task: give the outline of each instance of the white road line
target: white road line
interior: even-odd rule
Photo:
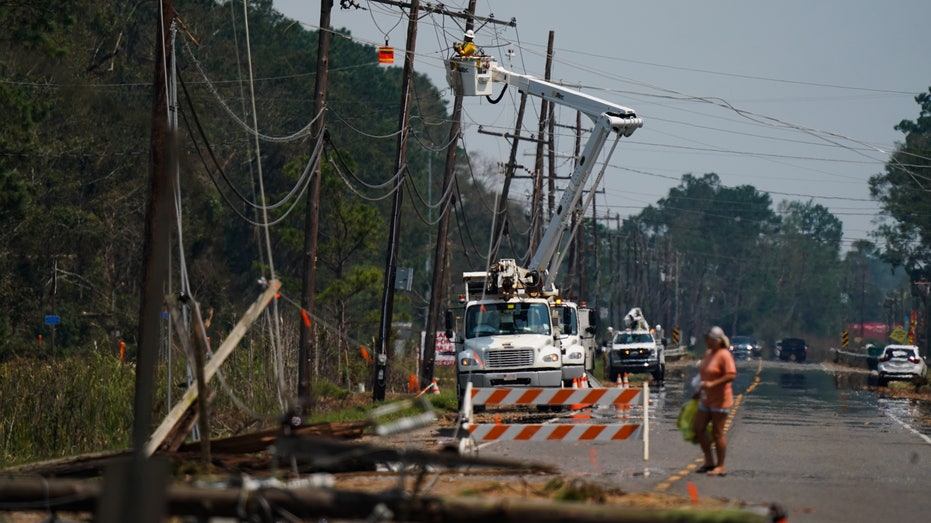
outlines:
[[[916,435],[927,443],[931,445],[931,438],[923,434],[894,415],[890,413],[886,412],[885,414],[895,421],[900,425],[909,431]]]

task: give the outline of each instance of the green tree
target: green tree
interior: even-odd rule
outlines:
[[[931,198],[928,194],[931,186],[931,108],[931,89],[914,97],[920,108],[919,116],[915,121],[903,120],[894,128],[905,135],[905,141],[899,145],[886,164],[884,173],[875,175],[869,179],[870,193],[880,204],[883,214],[888,220],[878,226],[877,237],[884,242],[882,257],[895,266],[902,266],[914,280],[931,279]]]
[[[349,387],[368,378],[365,366],[354,343],[366,343],[377,334],[379,311],[370,304],[378,303],[384,275],[377,255],[385,237],[383,221],[375,208],[351,197],[345,190],[345,184],[327,168],[321,193],[321,217],[326,226],[322,228],[318,256],[324,283],[318,296],[321,307],[328,318],[332,318],[335,332],[319,333],[322,340],[333,340],[333,342],[320,344],[324,350],[318,351],[320,375],[331,376],[334,381]]]
[[[837,326],[839,280],[839,258],[842,227],[840,220],[831,214],[826,207],[810,202],[785,202],[779,206],[779,211],[783,214],[782,225],[778,234],[774,236],[772,253],[776,272],[772,317],[776,323],[772,326],[781,325],[786,334],[807,333],[828,336]]]
[[[629,230],[635,240],[641,234],[649,235],[654,251],[660,244],[657,238],[668,237],[676,252],[678,281],[680,292],[677,306],[688,313],[687,324],[691,332],[699,332],[710,323],[721,323],[734,333],[743,332],[753,328],[752,319],[762,297],[759,278],[760,250],[764,238],[774,227],[778,220],[771,208],[771,200],[768,194],[761,193],[751,186],[725,187],[715,173],[708,173],[701,177],[685,174],[679,186],[671,188],[668,195],[643,211],[636,219],[641,226]],[[641,266],[641,260],[633,260],[633,266]],[[670,267],[665,267],[666,272],[673,272]]]

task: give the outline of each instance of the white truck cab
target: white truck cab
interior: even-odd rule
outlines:
[[[489,299],[471,301],[466,304],[463,317],[462,348],[457,357],[457,371],[459,392],[464,391],[466,383],[471,381],[474,387],[517,386],[544,387],[559,387],[562,382],[562,361],[559,329],[553,322],[549,300],[545,298],[515,297],[507,300]]]

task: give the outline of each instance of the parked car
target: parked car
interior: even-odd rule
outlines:
[[[758,339],[748,336],[743,336],[739,335],[731,338],[731,345],[730,349],[733,355],[735,360],[742,360],[749,359],[753,357],[760,357],[762,353],[762,344]]]
[[[892,344],[884,347],[877,364],[878,378],[878,384],[883,387],[891,380],[911,380],[916,378],[923,377],[927,374],[927,366],[920,354],[917,346]]]
[[[775,348],[775,352],[776,358],[785,361],[790,361],[803,362],[807,359],[808,346],[804,339],[798,338],[784,338],[777,342]]]

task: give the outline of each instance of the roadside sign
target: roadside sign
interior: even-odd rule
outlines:
[[[908,334],[906,330],[900,326],[896,326],[892,333],[889,336],[890,339],[900,344],[904,344]]]
[[[841,334],[841,339],[843,349],[847,349],[849,344],[849,333],[847,330],[843,330]]]
[[[413,268],[409,267],[400,267],[396,269],[395,289],[400,290],[410,291],[412,286],[413,274]]]
[[[46,315],[44,320],[45,324],[50,325],[55,325],[60,324],[61,319],[60,316],[56,315]]]

